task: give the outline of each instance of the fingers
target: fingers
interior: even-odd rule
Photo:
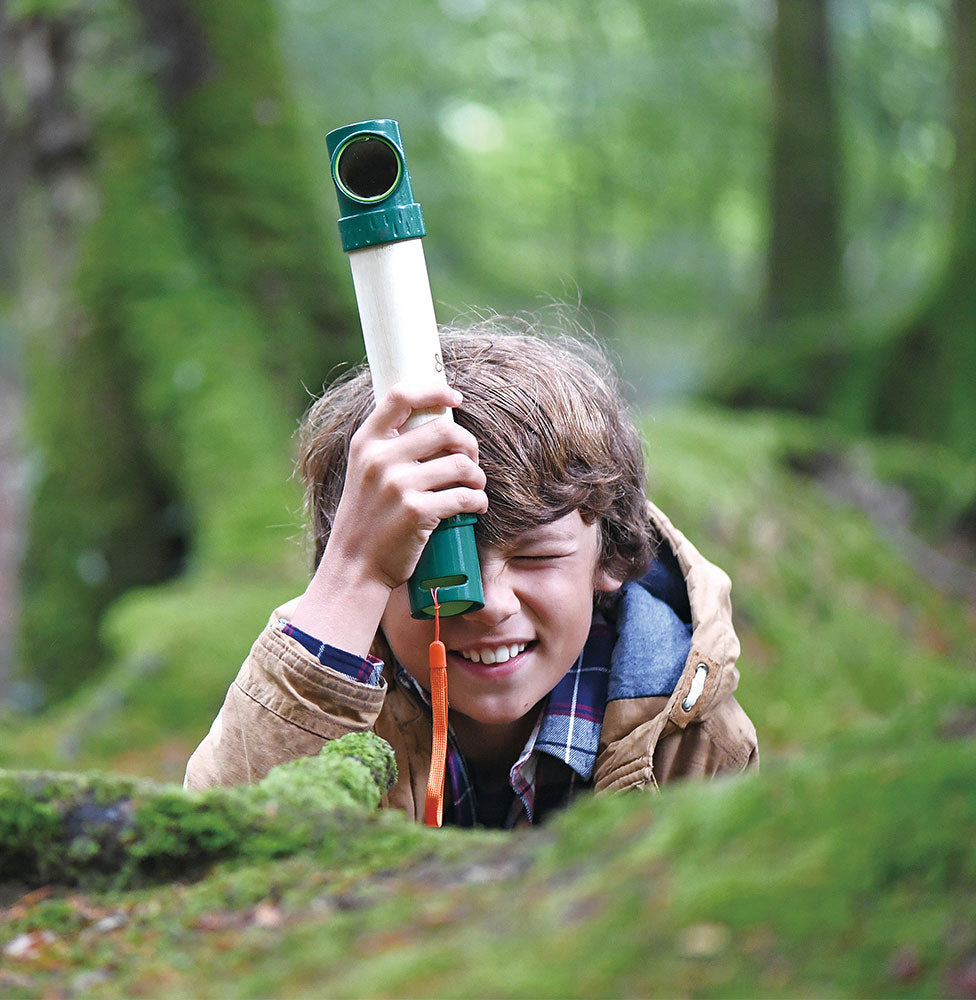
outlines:
[[[459,513],[482,513],[487,510],[486,478],[482,469],[467,456],[458,454],[444,454],[428,461],[388,463],[372,467],[363,478],[367,487],[375,496],[378,503],[391,510],[402,505],[409,510],[409,519],[431,529],[443,518]]]
[[[401,483],[403,488],[438,489],[453,485],[464,485],[479,489],[484,489],[485,477],[478,464],[478,445],[473,435],[448,419],[436,419],[393,438],[371,436],[365,424],[350,441],[348,476],[358,477],[375,487],[392,477]]]
[[[484,514],[488,508],[487,494],[482,490],[457,487],[438,491],[433,495],[434,499],[432,505],[438,521],[461,513],[470,514]]]
[[[422,462],[447,453],[466,456],[471,462],[477,463],[479,455],[478,442],[474,435],[449,419],[439,417],[402,431],[398,436],[399,449],[405,460]]]
[[[478,444],[475,436],[450,419],[436,418],[406,429],[405,421],[418,410],[456,405],[461,396],[448,386],[436,384],[423,386],[398,385],[381,397],[373,411],[351,440],[346,485],[346,492],[361,488],[390,510],[409,497],[411,508],[422,508],[421,523],[458,513],[479,513],[487,510],[486,478],[478,463]]]
[[[381,397],[376,406],[353,437],[352,448],[364,447],[369,442],[398,442],[387,458],[408,461],[423,461],[447,452],[467,455],[474,463],[478,462],[478,447],[476,437],[448,418],[428,417],[417,424],[409,419],[420,414],[444,413],[462,401],[460,394],[446,385],[435,385],[412,387],[399,384]]]
[[[451,494],[456,489],[458,498],[463,497],[465,505],[462,511],[474,513],[483,512],[487,509],[486,477],[482,469],[466,455],[444,454],[428,461],[406,464],[388,469],[383,477],[393,493],[408,494]],[[441,502],[452,498],[437,496]],[[437,513],[438,520],[447,515]],[[452,514],[462,510],[452,510]]]
[[[416,387],[398,386],[381,397],[373,411],[351,439],[343,491],[329,544],[342,563],[358,569],[359,578],[380,580],[393,587],[409,577],[431,532],[442,519],[461,513],[483,513],[488,509],[485,474],[478,464],[478,442],[472,434],[443,416],[412,426],[406,422],[418,410],[459,406],[460,395],[443,384]]]
[[[434,382],[413,384],[398,383],[376,401],[376,405],[366,422],[372,425],[374,433],[380,433],[389,436],[396,434],[415,411],[454,407],[460,405],[463,399],[459,392],[443,383]]]

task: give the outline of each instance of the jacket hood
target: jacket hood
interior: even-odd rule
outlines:
[[[611,662],[609,700],[668,696],[667,717],[682,729],[707,715],[713,706],[733,693],[739,677],[735,664],[741,648],[733,627],[730,596],[731,582],[726,573],[703,557],[656,506],[648,502],[649,515],[661,538],[651,570],[640,580],[624,585],[615,614],[619,638]]]

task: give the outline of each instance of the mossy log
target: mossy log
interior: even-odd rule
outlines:
[[[228,858],[266,859],[326,847],[342,835],[352,815],[358,822],[375,807],[397,778],[394,757],[389,745],[371,733],[349,735],[328,744],[317,757],[293,761],[273,769],[261,783],[189,793],[180,787],[107,774],[0,771],[0,880],[35,885],[50,883],[125,886],[190,874],[215,861]]]

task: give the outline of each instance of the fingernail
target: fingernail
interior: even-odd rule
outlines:
[[[454,401],[454,405],[461,405],[463,401],[463,395],[457,390],[453,390]]]

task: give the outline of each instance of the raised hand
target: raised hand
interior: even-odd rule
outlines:
[[[328,643],[362,655],[368,650],[391,592],[409,578],[430,535],[441,519],[460,513],[483,513],[487,508],[484,474],[478,465],[477,439],[446,415],[447,408],[461,404],[460,394],[443,384],[408,386],[399,384],[383,396],[351,440],[345,483],[329,540],[315,574],[294,615],[294,624]],[[418,411],[443,409],[446,413],[418,423],[409,419]]]

